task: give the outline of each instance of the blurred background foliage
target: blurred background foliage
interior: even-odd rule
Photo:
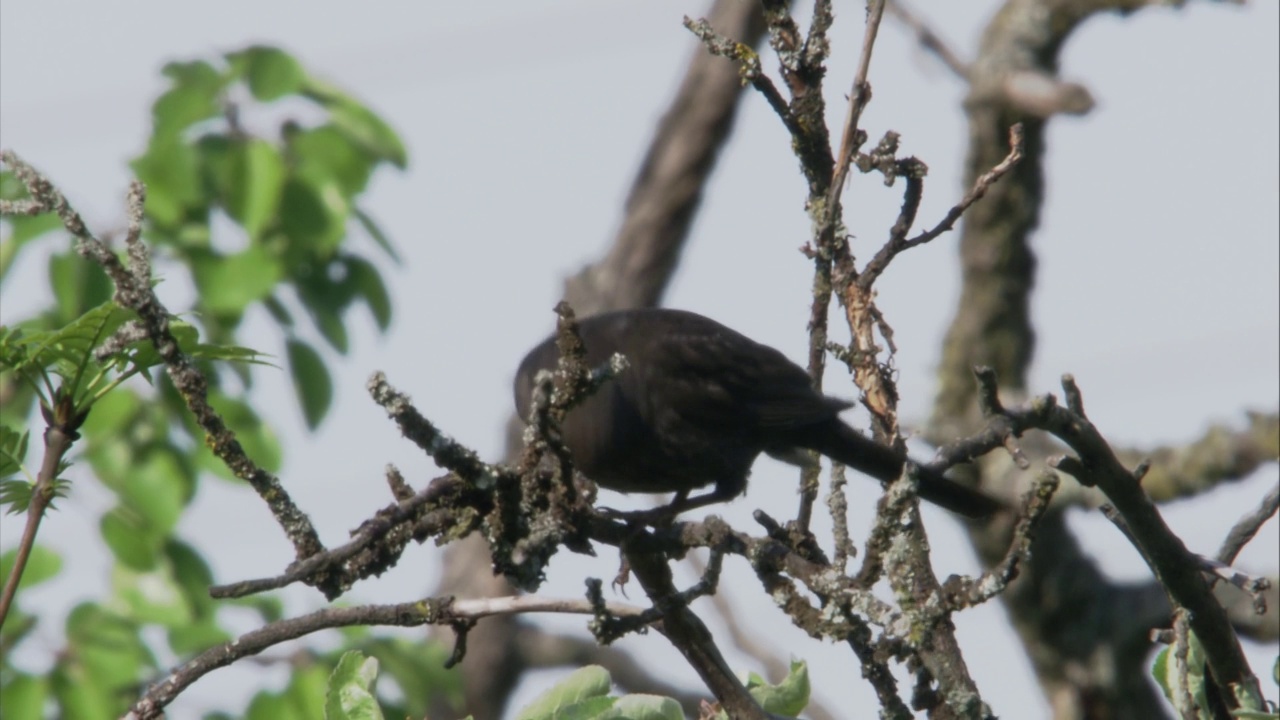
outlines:
[[[391,295],[371,256],[398,260],[395,248],[359,203],[373,175],[383,167],[406,168],[407,151],[394,129],[351,95],[310,75],[298,60],[279,48],[254,46],[218,57],[170,63],[162,69],[170,84],[152,106],[152,129],[145,148],[129,165],[147,189],[144,235],[158,279],[187,273],[196,293],[174,324],[174,334],[210,380],[210,399],[254,461],[271,472],[281,467],[281,445],[253,407],[251,363],[278,362],[239,345],[238,331],[248,310],[265,309],[284,339],[284,362],[307,426],[319,426],[329,409],[334,389],[320,344],[344,355],[349,349],[348,309],[363,303],[384,332],[392,319]],[[0,631],[0,700],[6,720],[48,717],[86,720],[118,717],[171,662],[233,638],[218,609],[240,605],[267,622],[281,618],[282,604],[270,595],[217,604],[207,596],[213,576],[202,553],[174,532],[205,475],[238,482],[207,448],[184,405],[145,340],[98,359],[93,351],[133,314],[111,302],[112,285],[98,265],[79,256],[55,215],[5,217],[0,243],[0,282],[12,270],[19,255],[44,245],[52,302],[29,318],[6,317],[0,344],[0,498],[7,513],[24,512],[42,454],[40,414],[61,402],[86,418],[68,460],[88,464],[91,476],[114,496],[115,506],[99,519],[101,538],[115,559],[103,597],[81,604],[62,620],[65,644],[46,673],[13,662],[38,633],[42,643],[58,631],[39,627],[51,619],[23,605],[23,591],[58,575],[63,563],[57,552],[35,545],[12,609]],[[442,648],[350,629],[344,646],[378,658],[387,681],[379,698],[389,717],[423,716],[427,696],[458,693],[444,678]],[[299,651],[289,659],[293,675],[283,691],[258,693],[245,708],[226,708],[210,717],[322,718],[325,686],[342,650],[324,652]],[[0,176],[0,198],[24,198],[24,187],[7,171]],[[0,576],[8,577],[16,555],[12,549],[0,556]],[[75,493],[77,488],[62,482],[59,493]]]

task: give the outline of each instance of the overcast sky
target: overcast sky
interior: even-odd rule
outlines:
[[[439,425],[492,460],[500,457],[511,373],[524,351],[549,331],[562,277],[598,256],[613,234],[636,165],[695,44],[679,21],[705,9],[693,1],[431,3],[260,2],[64,1],[0,4],[0,141],[49,174],[98,229],[118,227],[130,158],[149,135],[149,104],[164,87],[160,65],[266,42],[292,51],[309,69],[353,91],[400,131],[410,151],[410,170],[379,175],[364,201],[406,258],[402,267],[385,266],[398,314],[388,334],[378,338],[368,318],[354,315],[351,356],[332,357],[337,399],[325,426],[308,435],[287,385],[260,368],[254,403],[281,432],[287,453],[282,479],[330,544],[386,502],[382,468],[395,462],[418,486],[437,472],[366,397],[364,380],[379,368]],[[1099,104],[1091,115],[1053,120],[1048,136],[1047,203],[1034,243],[1037,256],[1035,392],[1056,391],[1061,373],[1075,373],[1096,424],[1119,444],[1180,443],[1217,421],[1240,423],[1245,409],[1275,410],[1280,392],[1280,170],[1280,18],[1274,1],[1239,7],[1205,2],[1090,20],[1063,50],[1062,76],[1086,84]],[[666,304],[704,313],[803,359],[811,264],[796,249],[809,239],[803,185],[784,130],[759,97],[751,96],[714,178]],[[893,128],[930,168],[920,219],[931,226],[961,195],[964,87],[887,18],[871,70],[874,99],[863,118],[872,139]],[[931,404],[940,339],[959,293],[954,234],[900,257],[879,284],[880,306],[897,332],[903,418],[922,421]],[[258,499],[244,488],[209,479],[180,533],[206,551],[219,582],[275,574],[291,560],[291,550]],[[94,530],[112,497],[89,481],[76,483],[72,497],[42,526],[41,540],[65,552],[64,576],[27,597],[58,613],[108,587],[110,563]],[[1037,717],[1048,710],[997,603],[957,617],[962,644],[985,698],[1005,717]],[[831,707],[871,708],[875,702],[844,649],[808,642],[771,606],[741,562],[729,561],[723,587],[760,629],[776,627],[778,648],[812,662],[816,693]],[[1278,477],[1273,465],[1251,480],[1167,511],[1194,551],[1212,552],[1231,523]],[[900,194],[873,177],[854,176],[844,197],[857,255],[874,253],[898,209]],[[438,578],[438,554],[413,547],[393,573],[358,588],[347,600],[390,602],[420,597]],[[967,58],[996,2],[917,1],[914,6]],[[752,508],[794,503],[794,472],[761,460],[747,496],[716,512],[745,528]],[[258,687],[262,672],[227,669],[206,677],[174,704],[174,717],[190,717]],[[848,88],[861,37],[861,3],[838,2],[828,94],[834,102]],[[30,252],[4,284],[3,320],[10,323],[47,301],[43,258]],[[1117,577],[1147,578],[1140,559],[1104,520],[1082,516],[1083,541]],[[943,512],[926,510],[939,574],[977,569],[959,529]],[[616,557],[556,557],[544,593],[579,597],[584,574],[612,577]],[[660,637],[623,641],[667,675],[692,675]],[[1277,572],[1277,531],[1273,520],[1243,558],[1250,570]],[[246,324],[243,344],[279,354],[275,326],[256,314]],[[35,668],[60,644],[58,628],[46,625],[18,660]],[[178,278],[160,287],[170,308],[182,308],[191,293]],[[285,594],[296,613],[320,606],[320,596],[298,589]],[[851,518],[855,535],[863,536],[872,512],[870,499]],[[7,516],[0,533],[5,549],[14,545],[21,524]],[[827,391],[853,397],[853,385],[833,371]],[[1275,650],[1253,649],[1256,672],[1268,668]],[[550,624],[584,633],[582,618],[551,618]],[[520,693],[524,701],[550,678],[537,675]],[[832,102],[830,123],[838,127],[844,103]],[[757,669],[733,653],[734,667]]]

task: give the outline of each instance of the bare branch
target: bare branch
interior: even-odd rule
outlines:
[[[868,81],[870,62],[884,11],[885,0],[869,0],[862,47],[854,77],[841,137],[840,149],[836,155],[836,164],[827,198],[828,215],[834,219],[839,196],[843,188],[851,160],[861,144],[858,140],[858,125],[861,115],[871,98],[871,87]]]
[[[1015,124],[1009,128],[1009,153],[1002,161],[980,176],[959,203],[952,207],[941,221],[931,229],[912,238],[903,241],[903,247],[897,251],[929,242],[944,233],[951,230],[968,208],[985,196],[989,188],[1012,169],[1023,158],[1023,128],[1021,124]]]
[[[1261,501],[1258,507],[1238,520],[1228,533],[1216,556],[1217,561],[1225,565],[1231,565],[1240,551],[1256,534],[1263,525],[1280,510],[1280,483],[1276,483]]]
[[[558,613],[591,614],[594,608],[582,599],[559,599],[534,596],[464,599],[432,598],[391,605],[368,605],[339,608],[326,608],[307,615],[275,622],[205,651],[174,669],[165,678],[150,686],[124,717],[128,720],[148,720],[159,717],[166,706],[195,681],[212,671],[244,657],[255,655],[273,646],[327,629],[356,626],[385,626],[414,627],[432,624],[446,624],[492,616],[531,613]],[[621,616],[639,615],[641,608],[620,603],[610,603],[610,611]]]
[[[127,200],[128,215],[127,252],[130,264],[126,267],[106,245],[89,231],[84,221],[52,183],[14,153],[8,150],[0,152],[0,161],[9,166],[43,210],[57,214],[66,230],[76,238],[78,252],[100,264],[115,285],[115,302],[137,313],[166,368],[167,373],[198,424],[206,432],[206,443],[237,477],[248,482],[265,502],[293,545],[298,560],[324,550],[308,517],[297,508],[277,477],[256,465],[247,455],[220,415],[208,404],[208,381],[180,348],[169,327],[170,314],[152,290],[149,255],[140,238],[145,194],[143,186],[138,181],[131,184]]]
[[[886,10],[914,33],[918,42],[922,48],[935,54],[941,62],[959,78],[967,80],[969,72],[967,64],[950,48],[946,42],[900,0],[888,0]]]
[[[961,577],[951,577],[944,588],[953,609],[960,609],[980,604],[1003,592],[1011,581],[1018,577],[1019,565],[1029,559],[1036,527],[1047,511],[1059,483],[1056,474],[1046,470],[1036,480],[1032,488],[1026,493],[1010,545],[1003,560],[987,571],[977,580]]]
[[[1122,527],[1148,563],[1174,607],[1186,608],[1191,614],[1191,627],[1204,646],[1206,659],[1216,681],[1224,688],[1236,686],[1240,692],[1260,699],[1260,690],[1223,608],[1214,598],[1209,585],[1200,577],[1199,564],[1181,541],[1166,525],[1155,506],[1143,491],[1134,474],[1123,467],[1106,441],[1087,418],[1057,404],[1050,395],[1033,401],[1027,409],[1008,412],[1020,422],[1051,432],[1074,450],[1080,458],[1065,458],[1057,467],[1076,476],[1083,483],[1098,486],[1113,503]],[[1077,407],[1084,407],[1078,391],[1069,375],[1063,377],[1064,388]]]

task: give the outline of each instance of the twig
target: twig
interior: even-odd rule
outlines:
[[[853,81],[834,172],[827,197],[828,212],[834,218],[835,207],[847,176],[850,163],[860,144],[857,140],[860,116],[871,99],[871,88],[868,80],[870,63],[874,46],[883,16],[885,0],[869,0],[860,58]]]
[[[773,682],[788,675],[789,669],[786,663],[779,659],[776,648],[767,647],[757,640],[757,635],[746,630],[743,623],[726,594],[712,593],[709,597],[729,633],[730,639],[739,650],[762,665],[767,675]],[[811,699],[805,710],[806,715],[816,720],[830,720],[836,717],[818,701]],[[705,576],[708,572],[707,564],[703,563],[699,555],[691,552],[685,559],[699,575]],[[713,552],[712,559],[720,557]]]
[[[1173,630],[1174,639],[1172,664],[1176,669],[1176,680],[1171,691],[1173,703],[1180,716],[1184,718],[1204,717],[1197,710],[1197,704],[1189,686],[1190,664],[1189,660],[1191,633],[1188,612],[1185,608],[1178,607],[1174,609]]]
[[[0,597],[0,627],[4,624],[14,599],[27,562],[34,547],[40,524],[47,510],[57,495],[58,472],[66,455],[80,434],[68,424],[56,422],[55,413],[46,413],[50,423],[43,434],[45,449],[41,466],[36,481],[30,490],[31,495],[26,511],[27,518],[14,560]]]
[[[433,458],[437,465],[475,483],[481,489],[491,489],[503,473],[500,469],[481,461],[476,453],[443,433],[414,407],[407,396],[391,386],[386,377],[381,371],[375,371],[366,383],[366,387],[374,401],[385,409],[389,417],[394,420],[404,436]]]
[[[529,613],[557,613],[590,614],[595,610],[585,600],[548,598],[529,595],[523,596],[461,600],[450,598],[429,598],[418,601],[389,605],[369,605],[341,608],[328,608],[303,616],[275,622],[205,651],[175,668],[163,679],[150,686],[124,717],[128,720],[149,720],[160,716],[163,709],[191,684],[208,673],[244,657],[255,655],[272,646],[326,629],[354,626],[388,626],[411,627],[433,624],[447,624],[490,616]],[[622,616],[639,615],[642,611],[639,607],[619,603],[610,603],[610,612]]]
[[[1221,563],[1214,559],[1197,555],[1196,557],[1202,570],[1211,577],[1211,585],[1222,580],[1248,594],[1253,598],[1254,610],[1256,614],[1261,615],[1265,614],[1267,610],[1266,591],[1270,589],[1272,585],[1270,578],[1263,576],[1255,576],[1241,571],[1229,565]]]
[[[845,492],[847,481],[844,466],[838,463],[832,463],[831,478],[828,494],[827,504],[832,519],[834,552],[832,567],[842,574],[847,572],[848,560],[856,554],[856,545],[852,542],[848,525],[848,501]]]
[[[137,313],[166,368],[168,375],[197,422],[206,434],[206,444],[227,466],[235,476],[248,482],[266,503],[294,547],[296,557],[300,559],[324,550],[308,517],[297,508],[277,477],[256,465],[247,455],[221,417],[208,403],[208,383],[204,376],[181,350],[169,327],[169,313],[152,290],[150,260],[141,239],[145,190],[141,183],[135,181],[130,186],[127,202],[128,214],[127,251],[129,262],[127,268],[104,243],[93,235],[59,190],[46,178],[12,152],[0,150],[0,160],[10,167],[32,197],[44,210],[56,213],[64,226],[77,240],[77,251],[99,263],[115,284],[115,302]]]
[[[835,274],[832,283],[843,305],[852,337],[851,344],[852,356],[863,360],[852,367],[855,383],[863,392],[862,402],[871,413],[874,433],[879,441],[892,445],[901,445],[897,424],[897,389],[888,367],[876,361],[880,350],[875,341],[876,328],[889,326],[876,309],[872,294],[857,283],[858,273],[847,245],[832,243]],[[867,134],[858,128],[861,115],[871,98],[871,87],[868,81],[871,58],[884,10],[884,0],[870,0],[859,61],[854,78],[831,182],[825,194],[822,217],[817,231],[820,246],[836,233],[842,221],[840,198],[852,159],[866,139]]]
[[[1276,483],[1266,495],[1255,510],[1239,519],[1228,533],[1216,556],[1217,560],[1224,565],[1231,565],[1240,551],[1256,534],[1263,525],[1280,510],[1280,483]]]
[[[967,209],[983,197],[991,186],[1011,170],[1023,158],[1023,129],[1020,123],[1009,127],[1009,152],[1003,160],[979,177],[960,202],[951,208],[943,219],[931,229],[909,239],[905,237],[908,227],[898,232],[891,232],[890,240],[877,253],[864,269],[858,280],[863,289],[869,289],[871,285],[884,271],[895,256],[903,251],[929,242],[946,232],[951,230]],[[904,202],[903,210],[894,230],[898,230],[910,208],[910,218],[914,219],[914,207],[910,207],[911,183],[908,175],[908,195]],[[914,201],[918,205],[919,199]]]
[[[913,32],[919,44],[926,50],[935,54],[943,64],[959,78],[967,80],[969,73],[968,65],[951,49],[941,37],[899,0],[888,0],[887,11]]]
[[[959,203],[951,208],[943,219],[934,228],[906,241],[907,248],[928,242],[945,232],[950,231],[966,210],[984,196],[990,187],[1022,159],[1024,153],[1023,142],[1023,125],[1019,123],[1010,127],[1009,132],[1010,153],[1001,162],[978,178],[971,189]]]
[[[350,542],[291,564],[287,570],[278,576],[210,587],[210,596],[219,599],[237,598],[284,587],[297,582],[305,582],[314,575],[327,572],[334,574],[333,585],[338,594],[346,591],[355,580],[361,579],[375,571],[359,558],[364,555],[384,557],[389,553],[378,546],[398,528],[414,522],[419,534],[433,536],[456,524],[455,511],[431,508],[457,494],[464,481],[451,474],[436,479],[425,489],[404,500],[385,508],[361,525]]]
[[[673,583],[671,569],[665,556],[639,551],[624,545],[623,550],[632,570],[656,608],[663,612],[663,633],[691,665],[730,717],[751,720],[764,720],[767,716],[729,666],[720,652],[712,635],[700,618],[687,607],[688,598],[677,592]]]
[[[716,33],[706,19],[693,20],[686,15],[683,19],[683,25],[703,42],[711,54],[728,58],[738,61],[742,79],[763,95],[769,105],[775,112],[792,135],[803,134],[804,130],[798,123],[786,101],[771,80],[762,70],[759,56],[751,46]]]
[[[1059,468],[1076,475],[1082,482],[1093,483],[1107,495],[1124,521],[1135,546],[1146,559],[1173,606],[1186,608],[1191,614],[1190,625],[1203,646],[1207,662],[1214,678],[1221,688],[1235,687],[1239,697],[1255,700],[1254,706],[1260,706],[1261,694],[1257,679],[1251,671],[1225,610],[1215,599],[1209,586],[1201,577],[1199,565],[1180,539],[1168,528],[1156,507],[1142,490],[1135,475],[1121,465],[1110,446],[1087,418],[1055,403],[1042,402],[1039,410],[1044,428],[1069,445],[1081,458],[1076,462],[1059,464]],[[1079,396],[1069,376],[1063,376],[1064,391],[1070,396]]]
[[[912,628],[911,646],[918,656],[921,665],[936,682],[936,691],[929,682],[926,706],[932,716],[936,712],[945,717],[986,717],[990,714],[968,669],[958,642],[945,600],[946,595],[931,565],[929,555],[922,550],[928,547],[928,539],[920,519],[915,489],[916,482],[914,465],[907,463],[902,478],[892,483],[886,496],[886,507],[879,515],[901,518],[883,556],[890,587],[898,598],[902,613]]]
[[[1010,545],[1003,559],[978,579],[955,577],[949,579],[944,589],[952,609],[957,610],[983,603],[1005,590],[1010,582],[1017,577],[1020,565],[1029,559],[1037,525],[1049,508],[1053,496],[1059,484],[1056,474],[1046,470],[1036,480],[1033,486],[1025,495]]]

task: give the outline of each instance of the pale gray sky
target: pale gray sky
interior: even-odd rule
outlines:
[[[412,155],[409,172],[380,174],[365,201],[407,259],[403,268],[386,268],[398,315],[386,337],[355,327],[352,356],[332,359],[337,387],[334,411],[317,434],[306,434],[288,387],[260,369],[256,403],[281,432],[287,453],[282,478],[331,544],[387,500],[381,472],[392,461],[419,485],[436,472],[366,398],[364,378],[381,368],[432,420],[491,459],[500,456],[502,423],[510,411],[509,377],[522,352],[550,329],[562,277],[598,255],[611,235],[638,159],[695,43],[679,22],[705,10],[701,2],[596,3],[583,1],[467,3],[221,2],[51,0],[0,5],[0,141],[48,173],[99,229],[118,226],[128,169],[149,131],[149,104],[164,86],[160,64],[263,43],[279,45],[370,104],[402,134]],[[1243,8],[1205,2],[1091,20],[1063,52],[1063,76],[1089,86],[1099,105],[1088,117],[1054,120],[1049,136],[1048,201],[1035,245],[1038,254],[1036,392],[1057,391],[1061,372],[1076,374],[1095,422],[1117,443],[1176,443],[1193,437],[1213,421],[1239,421],[1245,408],[1275,409],[1280,391],[1280,222],[1280,69],[1277,3],[1258,0]],[[801,359],[811,265],[795,250],[808,239],[803,186],[784,131],[760,98],[751,96],[710,189],[667,304],[703,312]],[[962,86],[888,19],[871,70],[874,98],[863,120],[873,138],[892,128],[931,169],[920,220],[931,225],[958,197],[963,145]],[[939,340],[957,297],[954,235],[900,257],[880,285],[880,304],[897,333],[904,417],[919,420],[930,406]],[[275,574],[290,561],[290,548],[251,492],[209,479],[180,532],[207,552],[219,582]],[[58,613],[109,585],[109,558],[94,542],[98,517],[112,499],[90,482],[78,482],[70,499],[43,525],[41,539],[66,555],[65,575],[29,598]],[[1007,717],[1042,717],[1046,706],[996,603],[956,619],[973,672],[994,710]],[[774,609],[741,564],[730,561],[724,585],[758,628],[776,628],[779,649],[811,661],[815,690],[830,707],[872,708],[875,700],[845,650],[809,642]],[[1212,552],[1228,526],[1277,478],[1274,465],[1248,482],[1167,511],[1194,550]],[[846,193],[847,216],[860,257],[875,251],[896,213],[901,195],[875,178],[854,177]],[[391,574],[357,589],[348,600],[390,602],[420,596],[436,582],[438,555],[415,547]],[[917,1],[914,6],[967,57],[996,2]],[[226,669],[199,682],[174,705],[174,717],[191,717],[259,686],[261,671]],[[761,461],[747,496],[717,512],[746,528],[752,508],[793,504],[794,473]],[[832,100],[848,87],[861,35],[861,3],[839,2],[829,83]],[[1085,543],[1117,577],[1146,578],[1140,559],[1106,522],[1080,517]],[[5,322],[45,301],[43,259],[31,254],[2,288]],[[958,528],[942,512],[928,511],[939,574],[976,569]],[[585,573],[611,578],[616,560],[561,556],[553,564],[546,594],[579,596]],[[661,637],[622,642],[668,675],[692,675]],[[1272,521],[1244,558],[1254,571],[1277,571],[1277,525]],[[50,625],[24,646],[23,662],[39,668],[61,641]],[[274,326],[258,315],[246,325],[245,344],[279,353]],[[182,307],[190,291],[179,276],[160,288],[170,307]],[[323,602],[314,592],[285,593],[298,613]],[[11,548],[20,525],[5,517],[0,539]],[[852,385],[832,373],[828,391],[852,397]],[[850,520],[860,536],[870,520],[870,502]],[[1274,652],[1254,648],[1255,670],[1265,671]],[[536,676],[520,693],[526,701],[550,677]],[[549,624],[582,630],[581,618],[550,618]],[[837,126],[845,108],[834,102],[830,122]]]

